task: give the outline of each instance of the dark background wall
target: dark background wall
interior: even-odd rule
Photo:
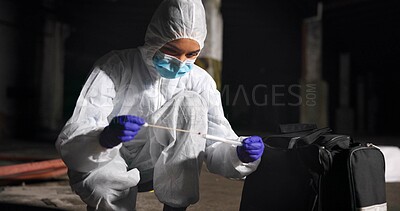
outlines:
[[[138,1],[121,0],[115,1],[65,1],[59,9],[59,14],[62,14],[63,20],[71,26],[71,33],[69,37],[66,41],[65,72],[65,100],[64,115],[68,119],[71,115],[80,91],[93,64],[97,59],[111,50],[120,49],[133,48],[143,44],[146,28],[149,21],[160,0]]]
[[[398,125],[397,121],[400,116],[398,91],[400,90],[398,81],[400,76],[399,68],[400,62],[398,58],[400,55],[400,7],[397,1],[356,1],[352,4],[346,1],[333,1],[331,0],[326,2],[327,6],[324,11],[323,28],[323,68],[324,78],[328,81],[330,88],[330,105],[331,125],[335,125],[335,110],[339,105],[339,86],[338,80],[339,58],[339,54],[345,52],[349,52],[351,56],[351,105],[355,110],[355,115],[360,115],[364,117],[361,121],[355,123],[355,127],[359,134],[383,134],[388,135],[399,134]],[[361,94],[365,94],[365,98],[361,103],[364,109],[357,109],[360,104],[356,100]],[[361,92],[356,90],[361,83],[363,87]]]
[[[293,86],[299,83],[301,71],[301,29],[303,19],[316,14],[316,1],[293,1],[289,0],[275,1],[260,1],[252,0],[245,3],[241,1],[223,1],[222,10],[224,21],[223,81],[224,85],[223,99],[226,109],[226,116],[232,122],[232,126],[243,130],[274,131],[279,123],[294,123],[299,121],[299,106],[293,106],[298,99],[291,92],[299,93],[299,89]]]
[[[36,129],[38,105],[37,103],[38,97],[39,78],[41,66],[40,60],[41,60],[40,48],[43,34],[42,29],[45,11],[43,7],[38,2],[6,1],[1,1],[0,26],[2,31],[0,35],[1,42],[0,47],[2,52],[0,58],[2,65],[0,65],[1,80],[0,87],[2,97],[0,101],[2,108],[0,112],[0,141],[4,137],[30,137],[35,133]],[[4,64],[10,62],[13,64],[7,65]],[[7,36],[12,33],[12,37]]]

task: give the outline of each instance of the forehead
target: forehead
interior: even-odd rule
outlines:
[[[173,40],[167,43],[162,47],[165,48],[174,48],[175,50],[190,51],[195,51],[200,49],[200,46],[197,41],[187,38],[181,38],[179,39]]]

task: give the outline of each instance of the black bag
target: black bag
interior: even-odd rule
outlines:
[[[244,182],[240,207],[240,211],[255,211],[259,210],[278,211],[346,211],[359,210],[364,207],[379,208],[374,210],[386,210],[385,184],[384,173],[384,160],[383,155],[378,148],[370,144],[353,143],[353,141],[349,136],[332,134],[329,128],[318,129],[312,124],[292,124],[280,126],[281,134],[264,137],[265,148],[261,162],[256,171],[249,175]]]

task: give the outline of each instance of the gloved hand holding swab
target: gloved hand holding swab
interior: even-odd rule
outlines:
[[[169,130],[173,130],[181,132],[197,134],[203,138],[215,141],[221,142],[238,146],[242,146],[242,144],[241,142],[237,140],[227,139],[211,135],[207,134],[203,134],[199,132],[197,132],[181,129],[167,127],[163,126],[148,124],[149,123],[145,123],[141,126],[146,127],[150,127],[162,129]]]

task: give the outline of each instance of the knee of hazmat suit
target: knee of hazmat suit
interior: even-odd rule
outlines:
[[[104,148],[99,143],[99,135],[114,117],[122,115],[131,115],[140,117],[147,120],[168,101],[181,92],[190,91],[198,93],[207,103],[207,134],[232,139],[238,138],[224,115],[220,94],[213,79],[207,72],[196,65],[189,71],[178,78],[163,78],[156,70],[152,60],[157,51],[169,42],[184,38],[196,41],[201,49],[204,45],[204,41],[207,33],[206,26],[205,12],[201,0],[165,0],[160,3],[148,26],[145,37],[145,44],[137,48],[111,51],[98,60],[94,65],[91,73],[81,91],[72,115],[63,128],[56,142],[56,148],[71,172],[81,172],[75,175],[84,175],[81,180],[87,179],[87,174],[105,171],[96,171],[105,166],[117,157],[123,157],[126,163],[126,176],[130,177],[135,174],[128,172],[132,169],[138,169],[141,173],[150,171],[155,166],[149,152],[149,144],[150,140],[148,128],[142,128],[132,141],[122,143],[112,148]],[[237,155],[235,146],[207,140],[204,151],[206,165],[211,172],[232,178],[242,178],[254,171],[257,167],[260,160],[248,163],[241,162]],[[128,184],[126,190],[135,184]],[[152,178],[139,178],[146,181]],[[79,177],[73,180],[78,181]]]

